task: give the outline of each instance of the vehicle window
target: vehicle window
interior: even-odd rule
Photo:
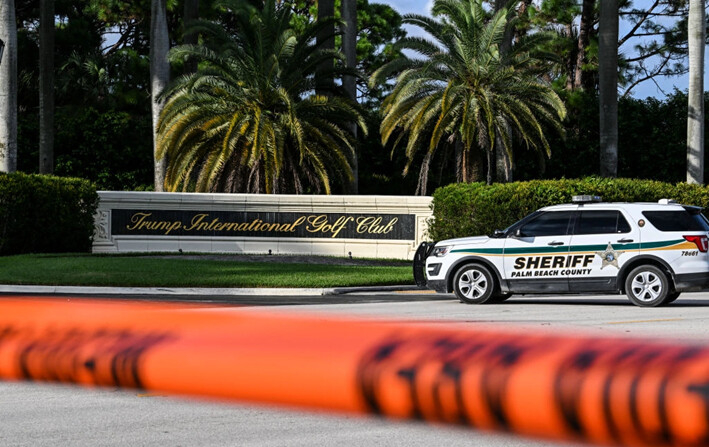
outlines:
[[[586,211],[581,211],[576,223],[574,234],[579,235],[599,234],[610,233],[627,233],[631,231],[631,227],[620,211],[614,210],[590,210]]]
[[[645,211],[642,213],[654,227],[661,231],[709,231],[709,225],[704,217],[699,213],[692,213],[686,210],[677,210],[675,211]]]
[[[545,212],[526,223],[520,227],[521,235],[529,237],[544,236],[565,235],[569,234],[569,222],[573,212],[571,211],[559,211],[555,212]]]
[[[501,231],[501,233],[508,235],[512,234],[515,230],[519,228],[527,222],[531,220],[536,216],[542,213],[541,211],[537,210],[528,215]]]

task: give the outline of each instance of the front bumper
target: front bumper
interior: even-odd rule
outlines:
[[[423,242],[419,246],[414,256],[413,267],[413,273],[416,285],[420,287],[426,287],[428,283],[426,273],[426,259],[435,245],[434,243]]]
[[[427,263],[427,259],[436,244],[424,242],[419,245],[414,257],[413,268],[414,277],[416,284],[420,287],[424,287],[435,291],[439,293],[448,293],[446,279],[429,280],[429,276],[438,276],[441,270],[443,264],[438,262]]]

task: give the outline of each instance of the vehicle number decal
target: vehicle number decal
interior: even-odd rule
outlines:
[[[682,256],[698,256],[698,251],[696,250],[691,251],[683,250],[682,252]]]

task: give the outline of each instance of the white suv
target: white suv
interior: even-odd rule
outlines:
[[[597,196],[574,196],[573,203],[542,208],[504,230],[496,230],[493,235],[451,239],[420,246],[414,259],[414,273],[417,283],[443,293],[454,292],[461,301],[471,304],[501,302],[513,294],[584,293],[625,293],[634,304],[641,306],[658,306],[672,302],[684,291],[696,291],[709,287],[709,222],[701,213],[701,208],[682,205],[666,198],[656,203],[602,203]]]

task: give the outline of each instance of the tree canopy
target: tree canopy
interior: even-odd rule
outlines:
[[[230,192],[301,193],[307,191],[331,192],[333,184],[349,181],[352,176],[350,164],[354,148],[354,138],[345,124],[354,121],[365,131],[366,126],[356,104],[338,95],[319,95],[315,93],[315,72],[322,61],[339,57],[338,53],[320,48],[314,38],[325,23],[317,22],[306,25],[299,35],[291,26],[292,11],[273,0],[266,0],[261,9],[242,1],[231,0],[222,4],[233,16],[237,31],[232,34],[211,22],[202,21],[195,24],[195,31],[207,36],[205,45],[176,47],[171,51],[170,60],[198,59],[199,67],[196,73],[181,77],[164,92],[165,106],[159,124],[158,157],[167,156],[169,162],[166,179],[167,190],[224,191]]]
[[[150,0],[55,0],[55,174],[90,178],[102,189],[152,189],[151,107],[149,66]],[[506,29],[513,48],[540,34],[535,52],[529,52],[530,81],[551,84],[569,111],[563,125],[567,139],[561,139],[557,126],[542,119],[538,120],[553,157],[542,156],[548,150],[542,139],[525,139],[514,124],[501,124],[487,136],[501,143],[505,134],[514,158],[516,179],[598,174],[598,117],[585,108],[598,108],[598,0],[540,0],[522,0],[511,6],[505,19],[514,26]],[[430,155],[433,127],[424,129],[413,153],[391,148],[407,148],[411,129],[403,120],[392,126],[390,137],[381,140],[382,110],[395,102],[384,102],[397,85],[394,81],[368,84],[367,80],[385,64],[390,73],[402,74],[393,67],[410,62],[411,53],[395,41],[407,42],[403,17],[389,5],[357,0],[358,19],[357,68],[361,76],[357,78],[359,112],[371,131],[337,147],[350,158],[351,147],[358,146],[360,193],[411,194],[426,183],[429,189],[462,179],[458,167],[466,165],[468,180],[483,172],[488,145],[476,133],[468,152],[464,151],[463,133],[455,130],[456,109],[449,98],[462,98],[463,87],[446,92],[448,113],[438,129],[444,129]],[[674,140],[665,148],[685,145],[686,113],[680,113],[680,92],[671,93],[665,101],[631,99],[639,84],[656,82],[660,77],[687,73],[687,1],[660,0],[643,3],[619,0],[619,17],[625,24],[619,36],[619,138],[618,175],[682,180],[673,161],[651,171],[631,159],[666,157],[659,138],[671,134]],[[17,0],[16,5],[17,45],[17,169],[27,172],[38,172],[39,132],[39,35],[40,13],[37,1]],[[297,40],[316,22],[318,2],[314,0],[286,0],[278,4],[291,11],[288,21]],[[241,25],[234,14],[214,0],[199,1],[199,16],[233,38]],[[184,44],[184,0],[166,0],[169,46],[174,47]],[[324,184],[313,169],[301,172],[300,192],[326,192]],[[330,191],[340,191],[348,169],[329,174]],[[185,58],[173,57],[170,78],[175,79],[186,72]],[[200,31],[198,43],[204,47],[219,51],[214,35]],[[493,9],[505,2],[486,0],[483,9],[491,21]],[[432,86],[447,85],[448,80],[427,73]],[[673,120],[663,119],[657,110],[672,109]],[[425,181],[415,175],[400,176],[403,171],[426,173]],[[279,191],[295,188],[294,182],[272,188]],[[304,102],[311,94],[303,93],[296,102]],[[631,124],[623,113],[641,120]],[[539,128],[530,127],[526,133],[533,136]],[[336,0],[334,11],[337,20],[340,0]],[[554,54],[556,59],[541,57],[541,53]],[[3,66],[11,54],[6,47]],[[252,5],[263,5],[262,0],[253,0]],[[298,156],[294,167],[300,168]],[[204,166],[197,164],[194,173]],[[469,157],[461,164],[463,154]]]
[[[404,167],[407,172],[416,152],[422,150],[426,153],[420,171],[417,192],[425,193],[430,161],[439,147],[458,144],[462,153],[459,165],[461,181],[475,180],[471,163],[474,152],[483,151],[487,154],[487,181],[491,182],[492,154],[498,139],[508,153],[512,154],[513,138],[529,147],[551,153],[542,122],[562,132],[561,122],[565,115],[565,107],[558,95],[539,76],[539,67],[543,65],[543,58],[535,52],[548,37],[542,33],[526,36],[518,41],[508,52],[501,52],[500,47],[512,15],[505,7],[492,14],[485,10],[481,0],[435,0],[433,4],[433,19],[417,15],[407,15],[403,21],[425,29],[434,40],[415,37],[402,39],[398,45],[402,48],[418,53],[417,57],[400,57],[375,72],[372,79],[376,83],[384,82],[391,73],[398,73],[393,91],[383,102],[381,131],[383,143],[395,137],[396,143],[404,142],[409,163]]]

